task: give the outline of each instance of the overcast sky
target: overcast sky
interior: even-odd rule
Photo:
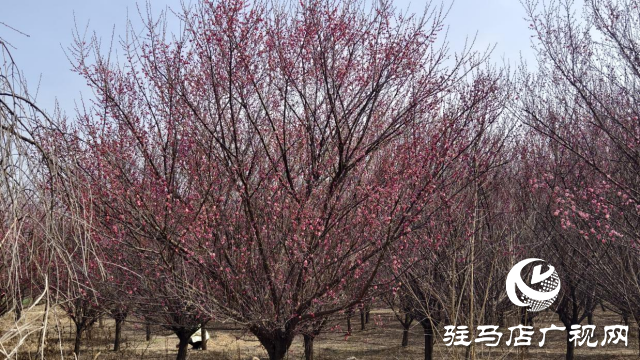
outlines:
[[[79,28],[83,31],[88,21],[90,30],[95,30],[99,36],[109,39],[114,28],[116,36],[124,34],[127,15],[139,26],[138,3],[144,11],[145,2],[132,0],[0,0],[0,36],[13,46],[12,54],[26,77],[32,94],[38,89],[38,103],[46,109],[52,109],[56,99],[69,115],[73,114],[74,103],[82,94],[89,95],[84,81],[77,75],[71,72],[69,62],[64,51],[73,42],[74,16]],[[460,52],[467,37],[477,36],[476,48],[483,48],[496,44],[493,56],[493,61],[502,63],[503,59],[513,65],[518,62],[521,54],[529,62],[533,61],[528,24],[524,19],[525,12],[518,0],[455,0],[446,22],[449,28],[449,40],[452,50]],[[155,12],[170,7],[180,8],[180,0],[152,0],[151,5]],[[413,12],[422,12],[423,1],[396,0],[399,9],[408,9]],[[15,28],[28,35],[24,36],[6,27],[2,23]]]

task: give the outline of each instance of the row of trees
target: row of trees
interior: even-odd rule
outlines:
[[[429,6],[422,16],[406,16],[385,1],[373,4],[324,0],[295,3],[204,1],[178,12],[182,33],[167,34],[165,17],[148,20],[145,32],[130,31],[118,56],[103,52],[98,39],[77,37],[71,49],[75,71],[86,79],[95,96],[80,105],[73,118],[41,111],[30,97],[5,46],[0,99],[0,202],[0,316],[14,310],[16,327],[29,331],[5,332],[0,341],[39,335],[43,357],[49,308],[63,308],[76,326],[75,354],[80,354],[82,334],[105,314],[116,320],[115,350],[119,348],[121,324],[130,316],[172,330],[180,340],[177,360],[186,359],[189,336],[212,320],[234,320],[256,336],[272,360],[283,359],[296,335],[304,335],[306,359],[313,359],[313,339],[340,314],[374,304],[388,303],[406,330],[416,320],[425,331],[425,359],[432,359],[434,340],[442,324],[532,323],[535,314],[520,311],[505,297],[504,278],[513,264],[526,256],[544,258],[557,268],[563,289],[553,308],[565,326],[591,320],[595,306],[602,303],[638,325],[640,212],[639,144],[640,14],[635,0],[588,0],[582,16],[577,18],[569,1],[544,5],[526,1],[539,67],[534,73],[522,68],[514,74],[488,66],[488,55],[468,49],[452,57],[442,36],[445,8]],[[21,307],[27,297],[46,308],[42,322],[27,323]],[[567,359],[573,358],[573,344],[567,340]],[[478,350],[471,345],[466,356],[474,359]],[[3,354],[11,357],[20,347],[15,346]]]

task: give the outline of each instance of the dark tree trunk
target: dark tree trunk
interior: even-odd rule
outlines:
[[[15,321],[17,322],[22,316],[22,312],[23,308],[22,303],[18,298],[15,302]]]
[[[327,322],[327,318],[324,318],[320,321],[316,321],[312,323],[312,331],[309,333],[303,333],[304,342],[304,346],[305,358],[307,360],[313,360],[314,356],[314,342],[315,338],[319,335]]]
[[[425,319],[420,322],[423,328],[425,339],[425,354],[424,360],[433,360],[433,339],[434,331],[432,323],[429,319]]]
[[[151,341],[151,324],[147,322],[146,325],[146,341]]]
[[[350,309],[347,314],[347,334],[351,334],[352,333],[352,329],[351,320],[352,312]]]
[[[119,317],[115,317],[115,331],[114,346],[113,351],[120,351],[121,340],[122,326],[123,322],[124,324],[124,318]]]
[[[270,360],[280,360],[284,359],[291,344],[294,338],[293,328],[281,329],[266,329],[259,327],[251,327],[250,330],[258,339],[267,352]]]
[[[76,325],[76,330],[74,346],[74,352],[77,357],[79,357],[81,349],[82,341],[82,334],[84,330],[82,325]]]
[[[304,346],[305,360],[313,360],[314,354],[313,348],[314,342],[314,336],[312,335],[307,334],[303,334],[304,342]]]
[[[574,358],[574,342],[572,341],[570,341],[570,337],[569,332],[570,327],[567,327],[566,347],[566,355],[565,359],[568,360],[573,360]]]
[[[401,344],[403,348],[404,347],[408,346],[408,343],[409,329],[413,321],[413,317],[410,314],[406,313],[405,316],[404,321],[400,322],[403,327],[403,331],[402,342]]]
[[[593,311],[592,311],[588,313],[588,325],[593,325],[594,323]]]
[[[560,319],[563,323],[566,329],[566,353],[565,360],[573,360],[574,356],[574,342],[569,340],[570,336],[569,332],[572,325],[578,323],[578,311],[575,303],[574,303],[570,312],[565,308],[565,312],[559,313]]]
[[[366,325],[365,313],[364,309],[360,309],[360,317],[361,325],[361,329],[363,332],[366,328],[365,323]]]
[[[177,355],[176,360],[186,360],[188,352],[189,340],[192,335],[196,330],[181,328],[174,328],[173,331],[179,337],[178,351]]]
[[[401,342],[402,347],[407,347],[408,345],[408,338],[409,332],[407,328],[404,328],[403,331],[402,340],[402,344]]]
[[[180,339],[176,360],[185,360],[187,359],[188,349],[188,337],[186,340]]]
[[[577,301],[576,288],[568,284],[569,292],[561,301],[556,311],[559,317],[566,329],[566,353],[565,360],[573,360],[574,356],[575,345],[573,341],[569,341],[570,337],[570,330],[572,325],[579,324],[588,314],[589,309],[581,309],[579,302]]]

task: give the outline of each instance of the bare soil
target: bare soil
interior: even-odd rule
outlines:
[[[341,326],[320,335],[315,341],[315,360],[365,360],[423,359],[424,337],[420,325],[415,323],[410,332],[409,346],[405,348],[400,347],[402,329],[389,310],[373,310],[370,322],[365,331],[360,331],[359,316],[352,317],[353,331],[350,337],[345,335],[346,321],[340,321]],[[105,318],[101,326],[97,324],[84,340],[81,360],[126,359],[154,359],[173,360],[177,353],[177,337],[170,332],[159,327],[152,327],[152,341],[146,342],[144,325],[131,319],[124,324],[122,350],[118,352],[111,351],[114,332],[114,321]],[[532,345],[527,347],[508,347],[504,344],[510,335],[506,327],[499,330],[504,334],[500,346],[495,349],[476,344],[477,359],[565,359],[565,332],[549,331],[544,348],[538,346],[541,336],[539,329],[553,324],[562,326],[555,313],[548,311],[541,314],[536,320]],[[261,359],[267,359],[266,353],[253,335],[232,324],[214,323],[207,326],[211,335],[207,351],[189,350],[189,359],[247,360],[255,356]],[[46,359],[74,359],[72,351],[74,336],[73,327],[69,319],[57,312],[51,315],[46,351]],[[575,349],[575,359],[638,359],[638,329],[630,324],[627,347],[622,344],[601,346],[590,348],[585,345]],[[435,340],[434,359],[465,359],[466,347],[446,347],[440,333]],[[595,340],[603,341],[603,326],[621,324],[621,318],[612,312],[598,310],[594,321],[597,326]],[[36,359],[38,333],[27,338],[18,355],[18,359]],[[294,341],[287,359],[305,359],[301,336]],[[0,319],[0,336],[9,328],[13,320],[10,314]],[[35,319],[42,318],[42,310],[37,308],[27,316]],[[2,344],[6,349],[11,343]]]

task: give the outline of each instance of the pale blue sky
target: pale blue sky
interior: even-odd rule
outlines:
[[[116,38],[124,33],[127,15],[139,25],[139,17],[135,0],[0,0],[0,22],[11,26],[29,35],[28,37],[19,34],[0,24],[0,36],[16,48],[12,50],[14,57],[25,74],[32,94],[39,83],[38,102],[43,108],[51,110],[57,97],[62,109],[72,116],[75,100],[79,99],[81,91],[88,95],[84,81],[72,72],[64,51],[73,41],[74,15],[79,28],[83,29],[89,21],[89,30],[95,30],[99,35],[108,40],[115,25]],[[530,44],[531,33],[524,18],[525,12],[518,0],[456,0],[446,21],[449,28],[449,41],[453,51],[461,50],[467,36],[472,37],[477,33],[476,48],[483,48],[496,43],[493,60],[501,63],[503,59],[514,65],[519,62],[520,54],[530,63],[534,60]],[[421,13],[424,4],[420,1],[396,0],[398,8]],[[170,7],[180,8],[180,0],[152,0],[151,5],[154,12]],[[138,2],[144,12],[145,4],[143,0]],[[444,0],[448,5],[451,0]]]

